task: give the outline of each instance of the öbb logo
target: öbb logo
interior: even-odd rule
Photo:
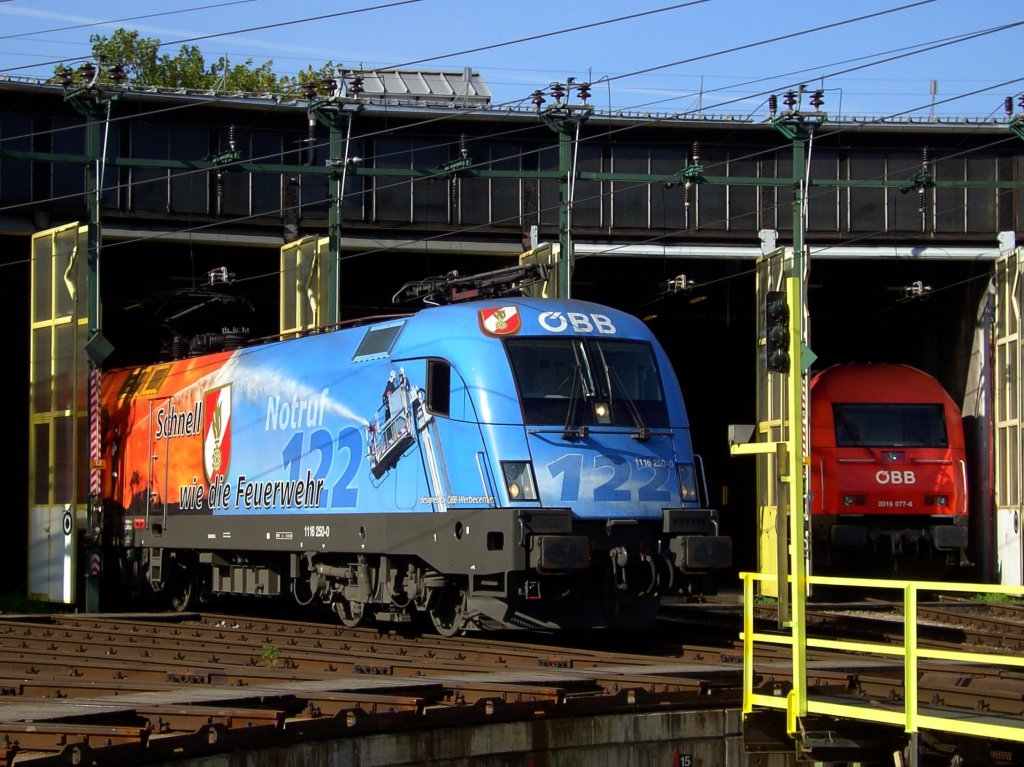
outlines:
[[[565,313],[554,311],[556,312],[544,312],[539,315],[539,322],[542,327],[550,332],[559,333],[566,331],[570,326],[575,333],[583,334],[596,332],[602,334],[616,334],[616,329],[609,317],[599,314],[588,314],[577,312],[569,312]]]
[[[911,470],[895,471],[880,470],[876,472],[875,477],[876,481],[880,484],[891,484],[896,485],[898,484],[911,485],[916,483],[915,472]]]

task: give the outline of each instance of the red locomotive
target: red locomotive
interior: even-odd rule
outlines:
[[[864,561],[872,555],[890,560],[898,569],[907,559],[938,560],[954,565],[967,565],[968,525],[966,456],[961,411],[939,382],[927,374],[904,364],[848,364],[833,366],[815,375],[811,383],[811,471],[813,556],[816,564],[827,565]]]

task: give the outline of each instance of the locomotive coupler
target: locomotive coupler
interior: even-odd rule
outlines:
[[[622,545],[609,550],[609,557],[612,568],[613,581],[617,589],[621,591],[628,590],[628,584],[626,574],[626,569],[629,559],[628,551]]]

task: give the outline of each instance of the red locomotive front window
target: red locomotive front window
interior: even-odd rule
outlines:
[[[946,448],[949,444],[942,404],[835,403],[833,407],[837,447],[915,447]]]

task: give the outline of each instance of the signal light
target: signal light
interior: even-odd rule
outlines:
[[[769,291],[766,296],[765,308],[766,330],[766,367],[770,372],[781,373],[788,373],[790,368],[790,357],[789,353],[790,337],[789,323],[790,317],[790,310],[784,293],[780,291]]]

